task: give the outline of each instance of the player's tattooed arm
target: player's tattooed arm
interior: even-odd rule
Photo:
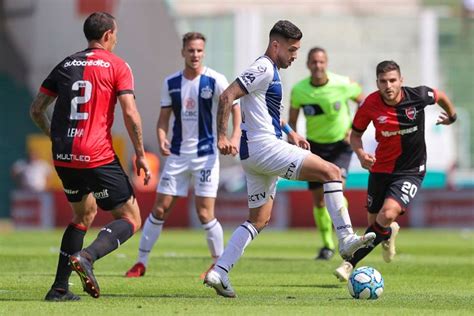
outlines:
[[[39,92],[32,103],[30,107],[30,116],[34,122],[46,135],[50,137],[50,121],[46,114],[47,107],[57,98],[45,94],[41,92]]]
[[[225,155],[231,154],[235,155],[237,152],[237,147],[233,144],[230,141],[227,137],[227,130],[229,117],[231,112],[234,101],[245,95],[245,93],[240,85],[235,81],[219,96],[219,102],[217,114],[218,150]]]
[[[145,158],[145,154],[144,147],[142,129],[141,118],[136,106],[135,101],[133,94],[123,94],[119,96],[119,100],[122,109],[124,122],[128,133],[135,150],[136,157],[137,157],[135,162],[137,171],[137,175],[140,176],[141,170],[143,169],[145,173],[145,185],[147,184],[151,176],[147,162]]]
[[[131,94],[124,94],[119,96],[119,100],[122,108],[124,122],[128,133],[133,145],[137,156],[144,156],[144,150],[142,130],[141,118],[136,106],[133,95]]]

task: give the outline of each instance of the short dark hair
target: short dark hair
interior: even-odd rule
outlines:
[[[192,40],[195,40],[199,39],[204,41],[205,42],[206,42],[206,38],[205,37],[202,33],[196,32],[189,32],[185,34],[184,33],[182,40],[183,49],[185,47],[186,43]]]
[[[83,29],[85,36],[88,41],[96,40],[100,40],[105,32],[116,29],[114,24],[115,18],[111,14],[104,12],[94,12],[85,20],[84,24]]]
[[[272,28],[270,31],[269,36],[270,38],[274,36],[280,36],[286,39],[290,39],[299,40],[301,39],[303,35],[300,29],[299,28],[289,21],[285,20],[279,20]]]
[[[309,61],[312,55],[316,53],[321,52],[325,54],[327,56],[326,50],[320,47],[316,47],[318,46],[311,48],[308,53],[307,57],[307,61]]]
[[[379,74],[383,73],[387,73],[387,72],[396,70],[400,75],[401,73],[400,68],[398,64],[394,61],[392,60],[386,60],[379,63],[376,68],[376,76],[377,78]]]

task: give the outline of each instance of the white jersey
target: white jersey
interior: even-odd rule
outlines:
[[[237,80],[241,87],[247,94],[240,99],[242,118],[242,122],[241,127],[243,140],[250,142],[259,141],[270,138],[275,139],[281,139],[282,135],[280,120],[280,116],[282,108],[282,89],[280,77],[277,66],[266,56],[262,56],[256,60],[253,64],[238,77]],[[241,159],[245,159],[245,149],[241,155]]]
[[[298,179],[303,162],[310,152],[281,140],[282,134],[280,119],[282,108],[282,86],[277,66],[265,55],[258,59],[245,71],[236,80],[247,94],[240,99],[242,115],[240,153],[241,162],[246,175],[249,208],[259,207],[275,197],[277,181],[279,177],[293,180]]]
[[[217,154],[216,135],[216,119],[219,96],[228,86],[228,82],[225,76],[207,67],[205,67],[200,75],[192,80],[189,80],[184,77],[182,71],[176,73],[166,78],[163,84],[161,98],[161,108],[173,107],[172,108],[175,119],[173,127],[170,152],[176,155],[196,155],[199,157],[213,154]]]

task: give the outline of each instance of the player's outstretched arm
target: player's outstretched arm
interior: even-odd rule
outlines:
[[[36,97],[33,101],[30,107],[30,116],[34,122],[46,135],[50,137],[50,122],[46,115],[47,107],[57,98],[45,94],[41,92],[39,92]]]
[[[144,149],[142,129],[141,118],[136,106],[135,101],[133,94],[123,94],[118,97],[122,109],[124,122],[128,133],[135,150],[136,158],[135,164],[136,164],[137,175],[140,176],[142,168],[145,173],[145,185],[147,185],[151,176],[149,168],[145,157],[145,153]]]
[[[376,160],[375,156],[372,155],[364,151],[363,146],[362,137],[363,133],[357,132],[359,131],[352,130],[350,134],[350,144],[353,150],[356,154],[363,168],[369,170],[374,164]]]
[[[452,102],[451,101],[444,92],[440,91],[438,91],[438,105],[446,111],[445,113],[441,113],[439,117],[438,118],[436,125],[449,125],[455,122],[457,118],[457,116],[455,108]]]
[[[218,141],[217,145],[220,152],[225,155],[231,154],[235,155],[237,152],[236,146],[231,143],[226,134],[229,117],[234,101],[245,95],[245,93],[239,84],[235,80],[227,89],[223,91],[219,98],[219,102],[217,114],[217,127]]]
[[[167,135],[169,127],[169,123],[172,112],[172,108],[170,107],[162,107],[160,111],[159,120],[158,118],[157,127],[157,136],[158,142],[160,149],[161,154],[164,156],[169,156],[171,153],[169,148],[170,148],[169,142],[167,138]]]

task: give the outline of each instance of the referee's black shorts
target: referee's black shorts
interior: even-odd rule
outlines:
[[[95,168],[85,169],[62,167],[55,167],[58,174],[63,184],[65,194],[69,202],[80,202],[84,196],[92,192],[99,207],[104,210],[113,210],[119,207],[129,200],[134,194],[133,189],[127,176],[120,164],[117,156],[113,162]]]
[[[310,146],[311,152],[317,155],[323,159],[332,163],[339,167],[341,169],[342,177],[345,178],[347,177],[348,170],[353,151],[348,143],[343,140],[335,143],[322,144],[313,142],[308,139]],[[319,182],[308,182],[309,186],[309,189],[313,190],[321,187],[323,184]]]

